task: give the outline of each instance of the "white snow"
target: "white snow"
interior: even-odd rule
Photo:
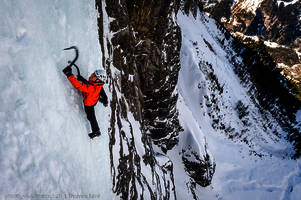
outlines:
[[[191,143],[196,145],[195,149],[199,149],[201,154],[202,148],[207,142],[209,152],[216,163],[216,171],[213,177],[212,186],[205,188],[197,187],[197,193],[200,199],[229,199],[233,200],[244,199],[300,199],[301,192],[300,187],[301,181],[300,164],[300,160],[290,160],[284,156],[290,154],[292,146],[284,140],[280,138],[276,139],[264,132],[262,126],[263,120],[256,109],[252,104],[246,88],[242,87],[238,78],[233,71],[231,64],[227,61],[224,49],[228,47],[226,43],[222,48],[215,39],[221,37],[213,21],[205,16],[206,20],[202,20],[202,15],[195,20],[192,16],[185,16],[179,11],[178,18],[178,23],[181,27],[182,35],[181,60],[181,69],[179,75],[178,87],[180,94],[178,105],[180,116],[180,120],[183,125],[185,130],[180,136],[179,150],[185,144]],[[239,121],[234,114],[232,103],[240,99],[252,110],[252,114],[256,119],[249,118],[250,121],[255,120],[251,129],[254,136],[250,135],[250,141],[254,143],[256,151],[272,156],[258,157],[250,154],[251,149],[246,144],[238,142],[231,141],[216,130],[211,127],[211,122],[207,114],[211,112],[200,105],[204,100],[204,95],[209,95],[208,84],[204,73],[199,69],[198,64],[202,59],[212,64],[214,71],[220,83],[224,85],[225,92],[221,93],[223,103],[229,106],[220,108],[225,120],[239,130],[242,124],[234,123]],[[185,196],[188,190],[186,186],[189,182],[189,178],[184,176],[183,165],[174,152],[170,152],[169,156],[173,158],[175,169],[175,174],[176,188],[186,188],[182,190],[177,190],[179,198],[186,198]],[[208,40],[215,52],[210,51],[202,39]],[[276,124],[273,124],[278,131],[281,131]],[[193,43],[197,44],[197,50]],[[297,117],[301,118],[299,112]]]
[[[297,54],[299,59],[301,60],[301,52],[299,52],[299,49],[294,49],[296,53]],[[301,19],[300,20],[301,22]]]
[[[281,2],[282,3],[283,3],[285,7],[289,5],[294,4],[300,2],[300,0],[293,0],[287,1],[277,0],[278,8]]]
[[[268,41],[264,41],[264,44],[269,47],[274,48],[280,47],[281,46],[277,43]]]
[[[289,66],[283,63],[277,63],[277,67],[280,68],[288,68]]]
[[[94,1],[75,1],[71,0],[59,1],[40,1],[36,0],[18,1],[7,0],[0,3],[0,55],[1,59],[0,66],[0,103],[0,138],[0,198],[4,199],[10,195],[31,195],[35,194],[54,195],[64,194],[69,195],[100,195],[100,199],[112,199],[107,129],[109,125],[108,121],[110,110],[100,105],[96,106],[96,113],[101,130],[102,136],[91,141],[87,134],[91,129],[84,113],[81,94],[73,88],[62,72],[68,61],[74,58],[74,50],[62,51],[62,49],[73,45],[79,46],[80,54],[77,63],[81,70],[81,74],[87,78],[90,73],[101,66],[101,53],[98,40],[97,21],[98,14],[95,8]]]
[[[301,110],[298,110],[296,113],[296,120],[301,123]]]

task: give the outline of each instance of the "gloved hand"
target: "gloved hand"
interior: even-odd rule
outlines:
[[[68,77],[72,75],[72,70],[71,66],[68,66],[62,70],[64,74]]]

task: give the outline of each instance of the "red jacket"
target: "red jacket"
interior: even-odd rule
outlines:
[[[99,98],[99,95],[104,83],[96,83],[88,81],[88,83],[86,84],[80,82],[76,79],[74,75],[70,76],[69,75],[68,79],[74,87],[82,92],[83,97],[84,105],[88,106],[92,106],[96,104]]]

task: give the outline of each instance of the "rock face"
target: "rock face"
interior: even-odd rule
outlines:
[[[212,16],[223,24],[231,32],[240,32],[249,36],[261,36],[265,40],[269,40],[277,43],[283,45],[299,47],[299,42],[301,36],[300,23],[300,19],[301,5],[299,1],[292,1],[262,0],[258,1],[244,0],[223,0],[211,5],[205,4],[205,10],[212,14]]]
[[[207,153],[204,157],[205,158],[200,158],[200,157],[197,153],[192,151],[191,148],[187,148],[182,150],[182,158],[185,168],[185,169],[189,174],[189,175],[194,181],[194,183],[199,185],[205,187],[211,184],[211,180],[215,171],[215,166],[211,166],[212,163],[210,161],[211,159]]]
[[[177,107],[178,97],[177,83],[180,66],[181,31],[177,23],[176,15],[179,10],[196,17],[199,9],[204,9],[226,21],[225,26],[230,30],[241,31],[245,34],[259,29],[255,27],[254,12],[250,16],[237,5],[243,1],[237,1],[233,8],[233,1],[200,1],[196,0],[176,1],[169,0],[151,1],[128,1],[96,0],[96,6],[100,15],[98,19],[99,33],[99,39],[102,51],[102,63],[109,76],[109,87],[112,94],[111,103],[110,150],[111,169],[113,185],[113,191],[122,199],[177,199],[174,169],[174,160],[179,159],[191,181],[188,186],[193,198],[197,199],[197,186],[205,187],[210,185],[215,169],[215,164],[207,150],[207,144],[200,144],[205,151],[201,153],[186,145],[182,150],[177,145],[183,131]],[[217,24],[220,29],[221,35],[212,35],[211,43],[204,38],[201,42],[205,45],[203,51],[209,51],[216,56],[218,50],[226,53],[225,60],[229,61],[245,87],[249,89],[248,93],[251,97],[252,107],[241,101],[235,102],[234,107],[240,126],[234,130],[232,125],[237,124],[235,120],[228,123],[223,111],[232,112],[232,106],[224,97],[228,95],[217,75],[212,60],[200,56],[198,66],[204,77],[208,92],[203,94],[201,108],[206,110],[205,116],[209,118],[213,129],[217,132],[222,133],[235,141],[243,142],[253,148],[260,139],[268,132],[268,139],[274,141],[281,137],[276,135],[283,130],[287,131],[289,139],[295,143],[297,151],[296,156],[301,154],[301,142],[298,133],[300,124],[296,123],[293,110],[300,108],[300,104],[289,91],[290,83],[285,80],[275,68],[275,64],[264,45],[250,42],[246,45],[238,39],[233,39],[227,30]],[[244,23],[237,26],[238,18],[231,25],[232,7]],[[210,34],[210,26],[208,18],[203,15],[202,22]],[[199,51],[197,42],[191,41],[197,56]],[[259,13],[257,22],[266,23]],[[260,29],[262,35],[269,34],[265,29]],[[288,42],[288,39],[278,37],[279,41]],[[168,158],[169,152],[179,157]],[[219,9],[224,7],[229,8],[220,13]],[[262,120],[257,121],[258,114]],[[261,11],[262,16],[266,15]],[[217,48],[217,44],[222,47]]]
[[[243,84],[249,85],[249,93],[253,96],[254,104],[258,106],[260,112],[264,117],[269,112],[282,128],[282,129],[288,133],[287,139],[291,141],[295,146],[296,151],[295,156],[299,157],[301,153],[300,123],[296,121],[295,113],[301,106],[300,102],[291,91],[294,86],[286,78],[281,75],[280,69],[276,68],[276,65],[273,59],[269,54],[263,42],[257,43],[250,39],[243,43],[249,43],[245,46],[238,40],[234,40],[233,44],[233,48],[243,60],[243,65],[236,62],[236,57],[231,58],[235,67],[235,71],[239,76]],[[237,109],[239,112],[241,117],[243,118],[247,110],[245,106],[237,104]],[[272,134],[278,135],[277,130]],[[267,128],[272,128],[268,125],[267,123]]]
[[[113,51],[113,63],[116,68],[125,74],[121,77],[120,89],[129,103],[129,110],[133,111],[135,119],[139,121],[143,126],[143,131],[149,135],[165,152],[173,147],[177,142],[177,135],[181,129],[177,117],[177,113],[175,106],[177,99],[177,93],[174,92],[177,81],[177,77],[180,66],[179,63],[179,53],[181,42],[180,31],[173,20],[176,10],[176,5],[173,5],[172,1],[160,1],[156,2],[140,1],[133,1],[129,2],[125,1],[123,5],[115,5],[111,2],[106,2],[108,6],[106,8],[109,16],[116,19],[110,23],[110,31],[117,32],[112,39]],[[133,79],[132,84],[129,80],[130,75]],[[117,7],[120,7],[117,12]]]
[[[248,37],[257,37],[257,40],[266,41],[265,44],[267,52],[272,58],[277,67],[281,69],[281,73],[295,85],[295,95],[301,100],[300,93],[301,83],[299,80],[300,73],[296,74],[294,68],[301,65],[301,19],[301,5],[300,1],[292,0],[279,1],[275,0],[262,0],[258,1],[246,0],[224,0],[220,1],[202,1],[205,11],[222,24],[234,36],[244,41]]]
[[[295,145],[297,151],[296,156],[301,156],[301,140],[295,120],[295,113],[301,106],[296,97],[300,100],[300,91],[301,85],[299,79],[301,74],[297,71],[301,63],[300,55],[301,49],[300,43],[301,33],[301,25],[300,21],[301,11],[301,5],[299,1],[287,0],[288,1],[266,0],[255,1],[247,0],[223,0],[221,1],[202,1],[204,9],[208,13],[225,27],[236,39],[233,45],[238,53],[244,60],[244,67],[240,64],[236,64],[236,71],[240,76],[244,83],[247,78],[247,72],[255,90],[252,92],[259,101],[260,105],[263,109],[270,110],[281,125],[289,134],[289,138]],[[234,63],[235,58],[232,59]]]
[[[176,105],[179,96],[176,88],[180,63],[179,58],[181,43],[181,32],[176,23],[176,14],[181,4],[171,0],[149,1],[128,1],[96,0],[96,7],[100,14],[98,19],[99,33],[99,39],[102,51],[103,66],[107,71],[110,78],[109,86],[112,93],[111,104],[112,109],[110,135],[111,168],[113,183],[113,191],[123,199],[176,199],[173,169],[173,162],[163,154],[172,149],[178,142],[178,136],[183,129],[180,125]],[[199,173],[205,173],[213,167],[205,164],[208,162],[212,163],[208,155],[203,162],[204,170]],[[198,182],[204,181],[203,186],[209,185],[214,173],[209,173],[204,180]],[[154,153],[153,144],[157,145],[162,153]]]
[[[173,24],[169,9],[173,8],[170,1],[157,3],[144,1],[122,1],[118,2],[108,0],[103,2],[97,1],[98,12],[108,14],[99,18],[100,37],[107,40],[102,42],[104,58],[104,66],[107,70],[111,78],[110,86],[112,91],[112,97],[111,106],[112,110],[110,138],[111,165],[113,181],[113,191],[123,199],[144,199],[176,198],[173,179],[172,163],[168,160],[161,165],[156,159],[152,147],[151,138],[161,139],[170,134],[171,138],[162,143],[162,148],[171,148],[176,142],[180,127],[177,120],[177,114],[174,108],[177,98],[176,94],[172,95],[177,77],[178,65],[177,54],[171,58],[170,48],[165,40],[170,39],[179,40],[178,31]],[[105,17],[111,17],[107,24],[103,24]],[[162,38],[157,35],[164,36],[168,33],[168,37]],[[164,131],[158,132],[163,127],[167,127]],[[168,74],[169,82],[165,79]],[[102,27],[107,28],[105,33]],[[167,120],[163,122],[162,117]],[[110,38],[109,33],[113,33]]]

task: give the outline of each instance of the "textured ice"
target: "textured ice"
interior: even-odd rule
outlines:
[[[98,13],[95,9],[94,1],[75,1],[71,0],[57,1],[48,1],[30,0],[26,1],[12,0],[0,1],[0,55],[1,59],[0,66],[0,100],[1,104],[0,109],[0,194],[1,198],[11,194],[29,195],[34,194],[100,194],[102,199],[111,199],[111,189],[108,141],[107,131],[109,110],[99,105],[96,108],[97,117],[102,131],[102,136],[92,141],[88,138],[87,134],[90,130],[83,108],[80,93],[73,88],[61,71],[66,65],[68,60],[73,59],[74,51],[62,51],[62,49],[76,44],[81,52],[77,63],[81,69],[82,75],[87,78],[88,74],[101,66],[101,53],[98,41],[97,20]]]

